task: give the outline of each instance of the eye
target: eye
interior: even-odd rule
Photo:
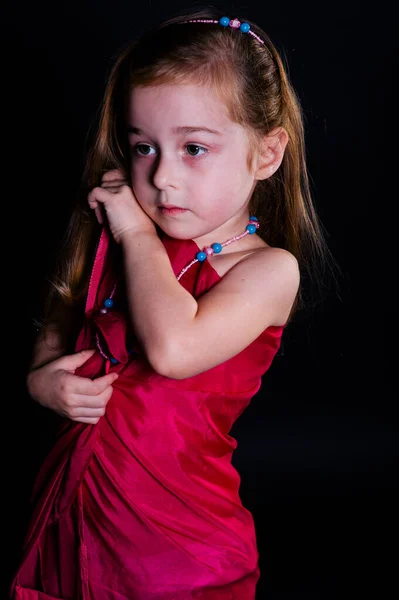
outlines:
[[[144,153],[139,152],[139,148],[145,148],[149,149],[151,148],[149,145],[145,144],[137,144],[133,149],[133,151],[137,153],[140,156],[148,156],[149,154],[148,152],[144,152]]]
[[[207,153],[208,151],[207,149],[195,144],[187,144],[186,148],[192,148],[199,149],[204,151],[204,153]],[[189,151],[189,155],[192,156],[202,156],[202,153],[201,155],[197,154],[191,154]]]
[[[186,146],[189,156],[201,156],[210,151],[205,148],[196,144],[187,144]],[[140,156],[151,156],[155,153],[150,151],[155,149],[148,144],[137,144],[133,149],[133,151]]]

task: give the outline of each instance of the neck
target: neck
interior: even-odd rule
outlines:
[[[214,242],[222,243],[244,232],[249,220],[249,214],[245,214],[234,220],[231,220],[211,232],[192,239],[201,248],[212,245]],[[225,253],[230,251],[227,245]]]

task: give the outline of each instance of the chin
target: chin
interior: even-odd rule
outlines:
[[[170,237],[181,240],[185,240],[190,239],[197,236],[196,232],[194,231],[191,233],[187,228],[187,227],[182,224],[174,223],[163,223],[161,224],[156,224],[157,230],[166,234]]]

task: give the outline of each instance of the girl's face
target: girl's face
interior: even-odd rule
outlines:
[[[133,191],[141,207],[147,214],[165,233],[177,239],[193,239],[202,247],[216,241],[221,242],[244,231],[249,217],[247,206],[256,182],[255,178],[248,170],[246,162],[249,149],[249,141],[245,129],[229,119],[225,105],[217,98],[211,89],[194,85],[156,85],[158,86],[136,88],[131,92],[127,113],[127,122],[131,155],[131,178]],[[161,208],[172,205],[187,210],[169,214]]]

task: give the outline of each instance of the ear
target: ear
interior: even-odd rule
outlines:
[[[259,152],[255,162],[254,175],[255,180],[263,180],[268,178],[275,173],[281,164],[289,137],[287,131],[282,127],[278,127],[273,130],[263,138],[260,154]]]

